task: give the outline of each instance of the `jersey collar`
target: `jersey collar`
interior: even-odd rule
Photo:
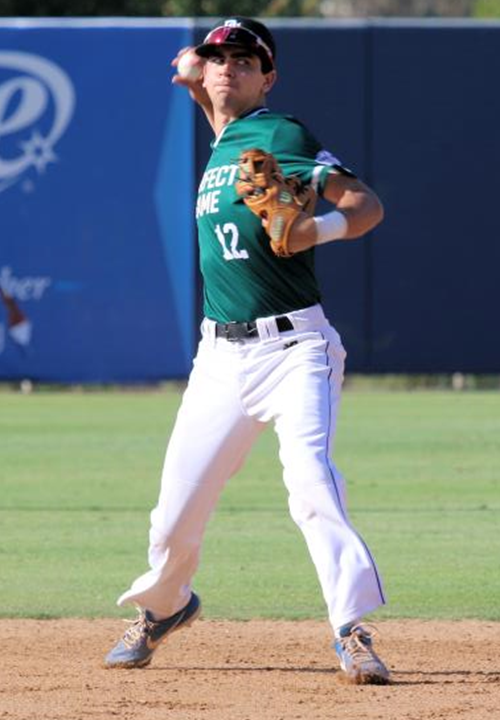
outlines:
[[[237,118],[237,120],[241,120],[246,119],[271,112],[267,107],[260,107],[254,108],[246,112]],[[224,126],[224,127],[216,138],[212,141],[211,146],[213,148],[217,147],[224,134],[226,130],[232,123]]]
[[[242,120],[247,118],[252,117],[265,113],[269,113],[269,109],[266,107],[262,106],[260,107],[254,108],[241,115],[238,119]]]

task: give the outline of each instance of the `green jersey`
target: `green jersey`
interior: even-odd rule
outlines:
[[[324,150],[304,126],[292,117],[271,113],[264,107],[228,124],[212,145],[212,154],[199,187],[196,211],[200,251],[200,264],[204,282],[204,312],[207,317],[218,322],[248,322],[260,317],[276,315],[311,306],[321,301],[314,269],[314,250],[310,249],[288,258],[277,258],[270,247],[269,240],[258,218],[246,206],[234,188],[238,170],[237,164],[240,153],[246,149],[259,148],[272,153],[278,161],[284,174],[298,176],[304,184],[312,184],[321,193],[328,174],[342,168],[336,159]]]

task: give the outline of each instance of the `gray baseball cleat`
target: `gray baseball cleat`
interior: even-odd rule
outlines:
[[[114,646],[105,659],[106,668],[141,668],[149,664],[156,649],[171,633],[184,627],[189,627],[201,613],[201,602],[196,594],[192,593],[189,603],[182,609],[170,617],[160,621],[154,621],[148,610],[141,610],[138,618],[132,623],[118,643]]]
[[[382,661],[375,653],[372,646],[372,634],[362,626],[356,625],[341,631],[341,637],[335,640],[334,647],[340,661],[340,665],[346,676],[347,680],[354,684],[375,684],[384,685],[390,682],[390,673]]]

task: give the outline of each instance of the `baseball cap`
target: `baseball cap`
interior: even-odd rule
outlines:
[[[200,57],[208,57],[218,45],[236,45],[241,46],[258,56],[261,60],[263,73],[267,73],[274,69],[276,50],[274,38],[266,26],[255,20],[245,17],[238,16],[227,19],[214,27],[207,35],[202,43],[194,50]]]

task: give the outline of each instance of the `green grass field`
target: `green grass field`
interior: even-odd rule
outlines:
[[[145,570],[149,511],[155,503],[164,450],[181,394],[170,385],[160,392],[35,392],[29,395],[0,390],[0,526],[1,592],[0,615],[7,617],[105,616],[126,614],[115,607],[115,599],[135,576]],[[354,523],[375,554],[384,579],[390,604],[375,617],[476,618],[500,620],[500,392],[389,392],[349,391],[344,394],[335,460],[347,478],[350,513]],[[320,590],[301,535],[289,518],[273,430],[269,428],[261,437],[244,469],[229,484],[208,530],[196,587],[203,597],[206,617],[247,619],[252,617],[321,618],[325,615]]]

